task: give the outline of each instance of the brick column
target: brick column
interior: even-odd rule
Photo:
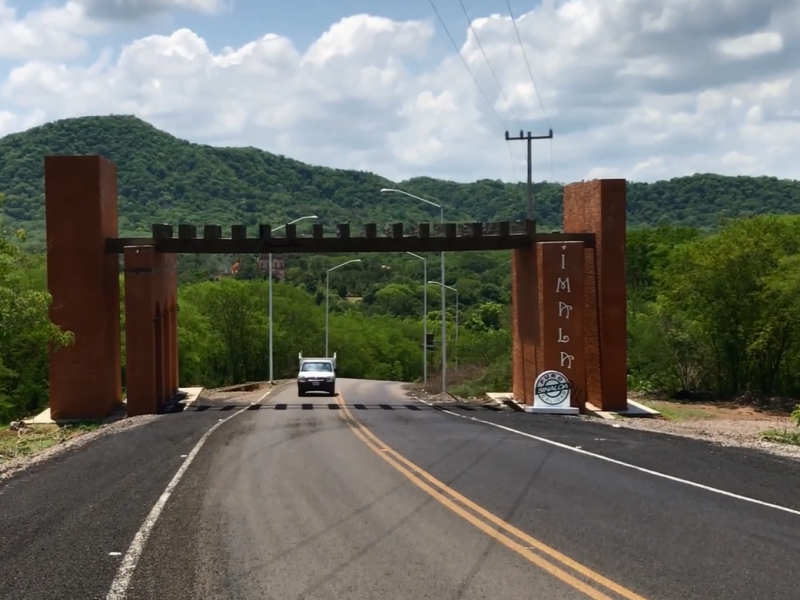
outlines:
[[[160,318],[158,330],[160,334],[160,346],[159,351],[161,360],[158,374],[161,385],[160,401],[160,405],[162,405],[170,400],[172,395],[169,389],[170,384],[169,379],[170,364],[169,349],[170,344],[168,339],[169,331],[168,313],[164,303],[159,303],[160,310],[159,312]]]
[[[178,318],[177,303],[174,301],[171,308],[172,342],[171,354],[173,358],[172,383],[172,387],[173,393],[177,393],[180,385],[179,380],[179,366],[178,343],[178,331],[177,322]]]
[[[75,334],[75,342],[72,346],[51,352],[49,360],[50,406],[52,419],[101,418],[107,416],[121,401],[120,302],[118,256],[105,252],[105,239],[118,236],[116,165],[98,156],[47,156],[44,161],[48,288],[52,298],[50,317],[55,324]]]
[[[537,244],[537,252],[539,279],[540,333],[537,353],[540,359],[538,372],[553,370],[563,373],[572,383],[571,406],[585,410],[586,389],[584,318],[584,243],[578,242],[546,242]]]
[[[169,400],[166,377],[168,372],[167,341],[166,337],[168,325],[165,318],[166,312],[165,308],[166,300],[165,294],[166,284],[166,255],[157,252],[154,257],[154,293],[155,337],[156,385],[159,410],[165,401]]]
[[[132,416],[147,414],[157,414],[159,407],[159,391],[157,387],[156,345],[155,304],[156,253],[153,246],[125,247],[124,254],[125,276],[126,355],[127,415]]]
[[[172,337],[171,308],[169,304],[169,299],[165,298],[162,311],[163,326],[164,354],[164,377],[163,381],[164,385],[164,402],[170,401],[173,395],[172,382],[172,373],[173,369],[171,349],[172,349]]]
[[[173,254],[169,255],[170,265],[170,278],[168,284],[168,288],[170,296],[171,326],[171,346],[170,351],[172,359],[171,388],[173,394],[178,392],[179,386],[178,326],[177,295],[177,256]]]
[[[513,250],[512,257],[512,340],[513,382],[512,391],[514,398],[526,404],[533,404],[533,384],[538,373],[537,364],[537,343],[539,332],[539,307],[537,291],[537,260],[535,246],[528,248]]]
[[[627,300],[625,267],[626,253],[626,181],[622,179],[607,179],[574,184],[564,187],[564,231],[568,233],[590,232],[595,234],[595,250],[587,249],[585,270],[586,284],[586,364],[588,400],[604,410],[625,410],[627,406]]]

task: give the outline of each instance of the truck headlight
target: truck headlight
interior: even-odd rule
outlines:
[[[326,380],[326,382],[333,382],[334,380],[334,378],[332,377],[327,377]]]
[[[298,380],[300,382],[306,382],[306,377],[299,377]]]

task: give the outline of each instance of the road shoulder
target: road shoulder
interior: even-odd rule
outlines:
[[[505,427],[656,472],[782,506],[800,509],[800,461],[749,448],[725,446],[699,439],[625,427],[613,427],[614,422],[594,421],[579,418],[509,412],[448,410],[475,423],[481,422]],[[458,419],[440,410],[443,418]]]

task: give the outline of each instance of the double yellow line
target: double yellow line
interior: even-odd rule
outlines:
[[[627,600],[646,600],[645,598],[590,569],[501,519],[446,485],[386,445],[354,417],[340,394],[338,399],[344,418],[355,435],[369,448],[417,486],[443,505],[481,531],[558,579],[594,600],[616,600],[614,596],[607,595],[607,591]],[[588,585],[587,580],[598,586]],[[584,580],[578,578],[575,574],[580,575]],[[606,589],[601,592],[597,587]],[[572,573],[561,567],[567,567]]]

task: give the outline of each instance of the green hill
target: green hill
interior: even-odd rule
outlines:
[[[7,196],[3,211],[8,225],[25,227],[32,239],[41,238],[43,230],[43,156],[49,154],[100,154],[117,163],[119,171],[120,227],[122,233],[147,232],[151,222],[176,222],[256,225],[261,222],[277,224],[304,214],[317,214],[328,228],[339,222],[415,222],[436,219],[438,215],[410,199],[379,194],[379,188],[396,186],[445,203],[448,220],[512,220],[524,218],[524,185],[487,180],[464,184],[422,177],[395,183],[370,173],[313,166],[253,148],[221,148],[190,143],[156,129],[140,119],[129,116],[69,118],[0,139],[0,191]],[[629,222],[631,226],[672,224],[714,229],[722,218],[768,213],[794,213],[800,211],[800,182],[764,177],[726,177],[715,175],[696,175],[650,184],[629,182]],[[535,189],[537,219],[542,229],[560,227],[561,185],[540,182]]]

